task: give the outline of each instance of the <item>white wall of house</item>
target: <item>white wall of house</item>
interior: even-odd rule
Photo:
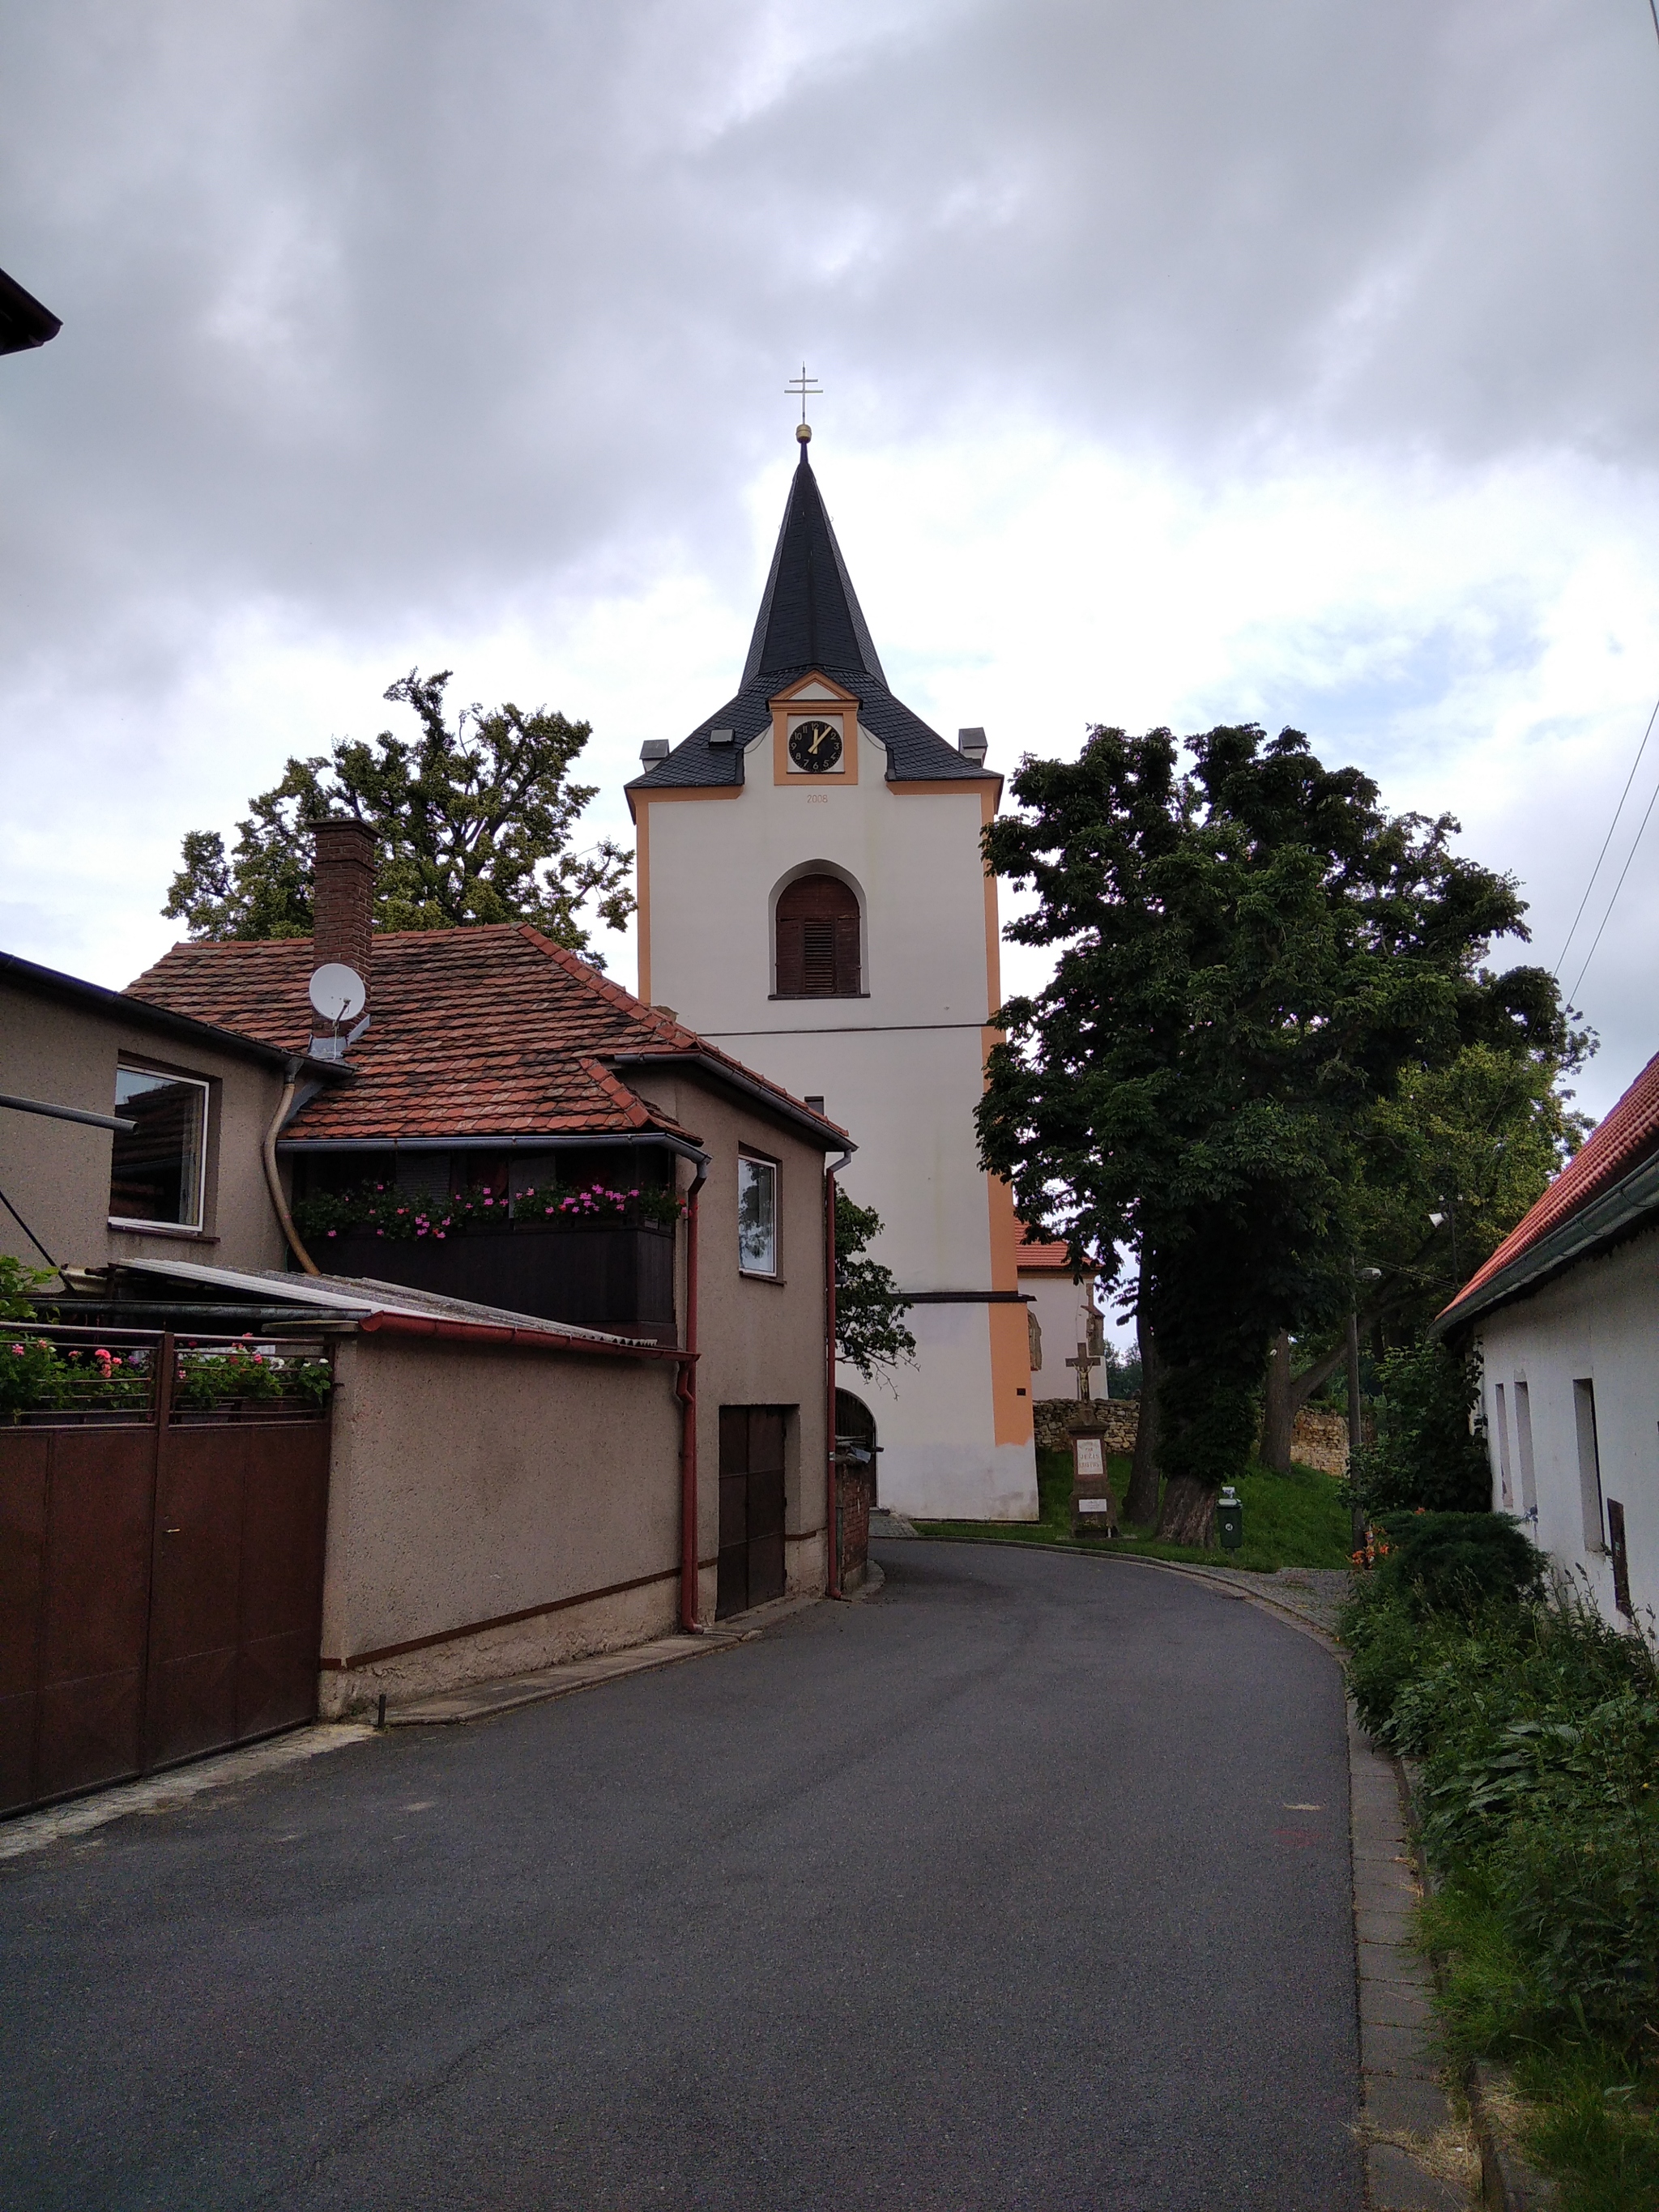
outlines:
[[[798,1096],[823,1096],[826,1114],[852,1132],[860,1149],[842,1180],[849,1197],[879,1212],[886,1230],[875,1253],[907,1291],[1001,1293],[1001,1302],[921,1303],[908,1316],[919,1346],[917,1364],[872,1385],[844,1370],[841,1385],[869,1402],[881,1427],[883,1503],[898,1511],[943,1517],[1035,1519],[1037,1509],[1024,1309],[1016,1302],[1016,1231],[1010,1194],[979,1168],[973,1114],[981,1092],[987,1017],[1000,1001],[995,917],[978,848],[990,786],[974,781],[908,792],[886,782],[886,748],[866,730],[858,732],[857,781],[795,775],[780,769],[770,727],[746,748],[744,785],[727,792],[639,792],[641,994]],[[862,994],[855,999],[774,998],[774,907],[781,885],[817,864],[856,890],[863,914]]]
[[[1092,1283],[1075,1283],[1062,1271],[1021,1269],[1018,1278],[1019,1289],[1028,1298],[1040,1332],[1041,1368],[1034,1371],[1033,1398],[1051,1399],[1077,1395],[1077,1371],[1064,1363],[1076,1358],[1079,1341],[1085,1340],[1092,1307]],[[1109,1396],[1107,1371],[1103,1365],[1093,1369],[1090,1388],[1094,1397]]]
[[[1615,1500],[1623,1508],[1631,1595],[1637,1620],[1650,1629],[1650,1608],[1659,1613],[1659,1231],[1655,1229],[1598,1258],[1579,1262],[1540,1291],[1477,1322],[1495,1508],[1534,1519],[1535,1540],[1566,1576],[1584,1575],[1604,1615],[1618,1622],[1607,1506]]]

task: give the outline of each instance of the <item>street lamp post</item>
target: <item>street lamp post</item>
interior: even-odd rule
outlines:
[[[1358,1284],[1380,1281],[1382,1270],[1369,1267],[1355,1270],[1356,1289],[1346,1325],[1346,1378],[1350,1484],[1357,1456],[1364,1441],[1359,1376],[1359,1352],[1358,1320]],[[1366,1537],[1366,1515],[1356,1498],[1351,1508],[1352,1549],[1358,1553],[1364,1547]]]

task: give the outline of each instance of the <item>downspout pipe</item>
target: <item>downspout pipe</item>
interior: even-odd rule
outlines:
[[[825,1166],[826,1442],[825,1523],[827,1565],[826,1595],[833,1600],[842,1597],[841,1581],[838,1472],[836,1454],[836,1176],[853,1158],[851,1147]]]
[[[289,1247],[304,1273],[317,1278],[322,1272],[314,1263],[300,1238],[283,1192],[276,1153],[276,1139],[291,1111],[304,1060],[295,1056],[284,1063],[284,1086],[277,1109],[265,1134],[263,1149],[264,1172],[273,1206]]]
[[[696,1174],[686,1195],[686,1282],[684,1341],[676,1374],[675,1394],[683,1409],[680,1468],[681,1504],[680,1626],[684,1632],[702,1633],[699,1614],[699,1513],[696,1366],[698,1357],[699,1194],[707,1180],[710,1155],[699,1153]]]

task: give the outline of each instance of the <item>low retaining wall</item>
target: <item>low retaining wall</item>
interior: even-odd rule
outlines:
[[[1033,1406],[1035,1440],[1039,1449],[1065,1449],[1072,1432],[1082,1427],[1103,1429],[1108,1453],[1133,1453],[1138,1429],[1139,1401],[1134,1400],[1099,1400],[1053,1399],[1036,1401]],[[1292,1455],[1296,1461],[1332,1475],[1346,1474],[1347,1463],[1347,1425],[1344,1415],[1324,1410],[1305,1409],[1297,1416],[1293,1430]]]

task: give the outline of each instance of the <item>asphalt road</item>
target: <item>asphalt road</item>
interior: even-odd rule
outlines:
[[[0,2204],[94,2212],[233,2207],[512,2212],[775,2212],[787,2207],[1064,2212],[1358,2212],[1357,2062],[1343,1708],[1336,1665],[1313,1641],[1250,1606],[1137,1565],[976,1546],[887,1547],[888,1589],[865,1605],[815,1607],[732,1652],[465,1729],[401,1732],[0,1867]]]

